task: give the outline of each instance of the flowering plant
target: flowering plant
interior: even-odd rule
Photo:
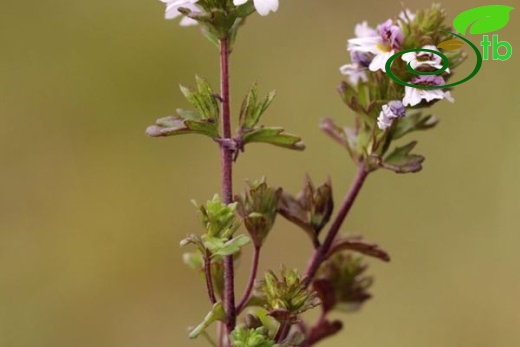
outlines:
[[[204,35],[219,47],[221,75],[220,92],[216,92],[204,78],[196,77],[196,89],[181,87],[181,91],[192,106],[192,110],[178,109],[176,115],[158,119],[147,131],[149,136],[160,137],[193,133],[210,137],[221,149],[222,193],[201,205],[195,203],[204,233],[189,235],[181,242],[182,246],[193,245],[195,250],[184,255],[185,263],[203,275],[212,308],[200,324],[190,331],[190,338],[205,336],[214,346],[255,347],[294,346],[309,347],[342,330],[342,320],[331,319],[328,314],[335,310],[357,311],[371,296],[372,277],[366,275],[367,267],[363,257],[372,257],[387,262],[391,259],[384,250],[358,236],[339,236],[340,229],[369,174],[381,168],[403,174],[422,170],[423,156],[411,153],[417,143],[413,141],[403,146],[392,146],[393,142],[415,131],[430,129],[438,123],[433,115],[423,115],[421,111],[442,99],[454,101],[449,91],[440,89],[421,89],[399,84],[387,75],[388,61],[396,53],[412,48],[423,47],[425,51],[405,53],[391,65],[392,72],[412,84],[442,86],[465,57],[461,51],[449,51],[449,67],[441,74],[416,76],[413,71],[434,72],[444,66],[435,52],[439,52],[438,45],[448,38],[444,12],[436,5],[416,13],[406,10],[372,29],[366,21],[356,25],[354,38],[349,39],[347,48],[352,61],[339,69],[347,78],[338,88],[341,98],[353,113],[353,127],[338,126],[330,118],[321,121],[321,129],[345,149],[357,167],[357,173],[345,198],[339,205],[337,214],[333,217],[332,185],[329,180],[317,186],[307,176],[301,192],[294,196],[279,187],[270,187],[264,178],[248,184],[242,194],[232,192],[232,166],[249,143],[266,143],[293,150],[304,150],[301,137],[286,132],[283,128],[260,125],[262,117],[275,97],[274,91],[261,99],[254,84],[244,98],[238,117],[239,126],[234,135],[231,130],[231,113],[229,99],[229,58],[238,32],[247,17],[256,12],[265,15],[278,10],[279,0],[160,0],[166,4],[166,19],[182,17],[180,25],[199,24]],[[263,245],[279,215],[293,223],[307,234],[315,249],[304,273],[282,267],[280,274],[270,271],[263,275],[258,274],[258,266]],[[234,266],[248,244],[252,245],[252,267],[245,291],[240,298],[235,296]],[[315,323],[309,324],[303,320],[302,313],[317,307],[321,313]],[[216,323],[217,335],[213,339],[207,328]],[[248,235],[238,233],[243,226]]]

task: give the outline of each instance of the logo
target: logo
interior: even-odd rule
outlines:
[[[498,34],[493,34],[490,41],[489,33],[499,30],[506,26],[510,18],[510,13],[514,8],[510,6],[502,5],[490,5],[479,7],[464,11],[455,18],[453,22],[453,27],[461,34],[440,30],[457,38],[441,42],[437,47],[444,50],[456,50],[461,48],[466,44],[471,47],[475,54],[477,59],[476,64],[472,72],[466,77],[459,81],[438,86],[434,85],[418,85],[409,83],[401,80],[392,72],[391,67],[394,60],[406,53],[413,52],[427,52],[441,57],[443,64],[442,68],[432,72],[424,72],[418,71],[411,67],[411,63],[407,63],[407,70],[416,75],[438,75],[443,73],[449,66],[449,62],[448,57],[439,51],[423,48],[404,50],[399,52],[388,59],[385,67],[387,73],[391,79],[400,84],[406,86],[421,89],[443,89],[452,87],[466,82],[475,76],[480,70],[484,60],[489,60],[491,55],[492,60],[506,61],[512,56],[512,47],[510,43],[506,41],[499,41]],[[464,37],[469,28],[469,34],[478,35],[484,35],[480,44],[482,48],[482,54],[477,46]]]

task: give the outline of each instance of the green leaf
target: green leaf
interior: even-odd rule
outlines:
[[[190,332],[189,337],[191,339],[198,337],[205,329],[215,322],[220,321],[225,321],[226,315],[222,302],[218,302],[213,305],[212,310],[207,314],[202,322]]]
[[[277,92],[272,91],[265,97],[263,101],[258,102],[258,97],[257,86],[255,82],[252,86],[243,101],[240,113],[239,121],[241,128],[246,129],[251,129],[257,125],[260,119],[260,118],[267,109],[273,100]]]
[[[401,147],[397,147],[392,153],[387,156],[381,164],[381,167],[393,171],[397,173],[412,173],[420,171],[425,158],[420,155],[410,154],[411,150],[416,146],[417,142],[413,141],[407,145]]]
[[[203,235],[202,238],[204,245],[210,252],[214,256],[227,256],[239,253],[242,247],[246,245],[250,242],[250,238],[245,235],[239,235],[231,239],[224,238],[214,237],[207,235]]]
[[[192,133],[195,134],[199,134],[214,138],[218,137],[218,132],[217,125],[210,119],[196,121],[184,119],[178,116],[168,116],[157,120],[155,125],[148,127],[146,131],[146,134],[152,137],[162,137],[186,134]]]
[[[203,271],[204,267],[204,260],[200,252],[187,252],[185,253],[184,253],[182,258],[184,263],[190,267],[192,269],[198,271]]]
[[[283,128],[277,127],[258,127],[245,132],[244,131],[242,139],[244,145],[248,143],[266,143],[290,149],[297,150],[303,150],[305,147],[300,137],[287,133],[285,133]]]
[[[456,17],[453,22],[453,25],[456,30],[462,34],[465,35],[468,28],[470,28],[469,34],[484,34],[499,30],[506,26],[509,21],[510,13],[514,8],[514,7],[502,5],[489,5],[485,6],[477,7],[463,12]]]
[[[428,115],[423,117],[421,112],[416,112],[399,119],[396,123],[394,131],[392,135],[392,139],[395,140],[400,138],[409,133],[414,131],[418,131],[430,129],[436,126],[439,121],[436,117],[432,115]]]
[[[180,89],[188,102],[194,106],[197,112],[192,114],[192,116],[199,115],[200,119],[209,119],[217,123],[219,119],[219,105],[215,94],[208,82],[203,77],[196,76],[197,92],[187,87],[181,85]]]
[[[237,7],[236,10],[236,14],[238,17],[245,18],[250,15],[254,13],[256,11],[254,6],[253,2],[249,1],[244,4]]]

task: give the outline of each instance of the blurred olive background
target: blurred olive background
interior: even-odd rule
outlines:
[[[163,20],[164,5],[158,1],[125,0],[97,1],[0,1],[0,347],[206,346],[204,340],[188,341],[185,328],[198,322],[209,308],[201,279],[182,264],[179,242],[187,233],[201,230],[190,199],[203,202],[221,189],[217,146],[206,138],[194,136],[159,139],[146,138],[143,130],[157,118],[171,114],[176,107],[187,107],[178,90],[178,83],[190,85],[196,72],[218,84],[218,52],[193,28],[179,28],[176,22]],[[375,275],[374,298],[357,314],[345,315],[345,331],[322,346],[391,347],[518,347],[520,315],[520,231],[518,217],[520,200],[519,77],[518,57],[520,22],[517,11],[498,37],[511,43],[515,51],[509,62],[486,61],[477,77],[453,90],[456,103],[439,102],[432,111],[442,119],[439,128],[407,138],[420,140],[416,150],[427,158],[423,172],[409,176],[380,171],[370,178],[343,230],[361,233],[390,251],[394,260],[389,264],[374,262],[370,272]],[[263,93],[277,88],[278,96],[263,124],[280,125],[304,138],[308,150],[298,153],[264,145],[252,145],[240,157],[235,169],[235,190],[242,190],[245,180],[267,176],[269,183],[297,193],[307,171],[317,183],[331,176],[337,202],[344,195],[354,171],[344,151],[322,134],[316,125],[323,116],[333,116],[338,122],[348,122],[351,115],[334,90],[341,78],[337,68],[348,61],[346,45],[356,23],[366,19],[373,26],[400,12],[400,1],[312,1],[282,0],[279,13],[263,18],[254,15],[241,32],[232,59],[232,91],[235,111],[251,82],[257,80]],[[281,219],[266,246],[261,269],[276,268],[282,263],[303,268],[312,249],[302,232]],[[465,9],[490,3],[476,0],[465,3],[444,2],[450,19]],[[250,261],[245,255],[237,278],[238,293],[242,289]],[[431,5],[429,1],[414,1],[412,10]],[[463,77],[473,66],[471,61],[458,70]]]

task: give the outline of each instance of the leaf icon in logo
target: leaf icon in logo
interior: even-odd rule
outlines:
[[[454,39],[450,40],[444,41],[438,44],[437,47],[446,50],[456,50],[461,48],[465,43],[462,41]]]
[[[453,25],[456,30],[462,34],[465,35],[468,28],[470,29],[469,34],[484,34],[498,30],[506,26],[509,21],[509,14],[514,8],[510,6],[502,5],[488,5],[486,6],[477,7],[463,12],[456,17],[453,22]]]

